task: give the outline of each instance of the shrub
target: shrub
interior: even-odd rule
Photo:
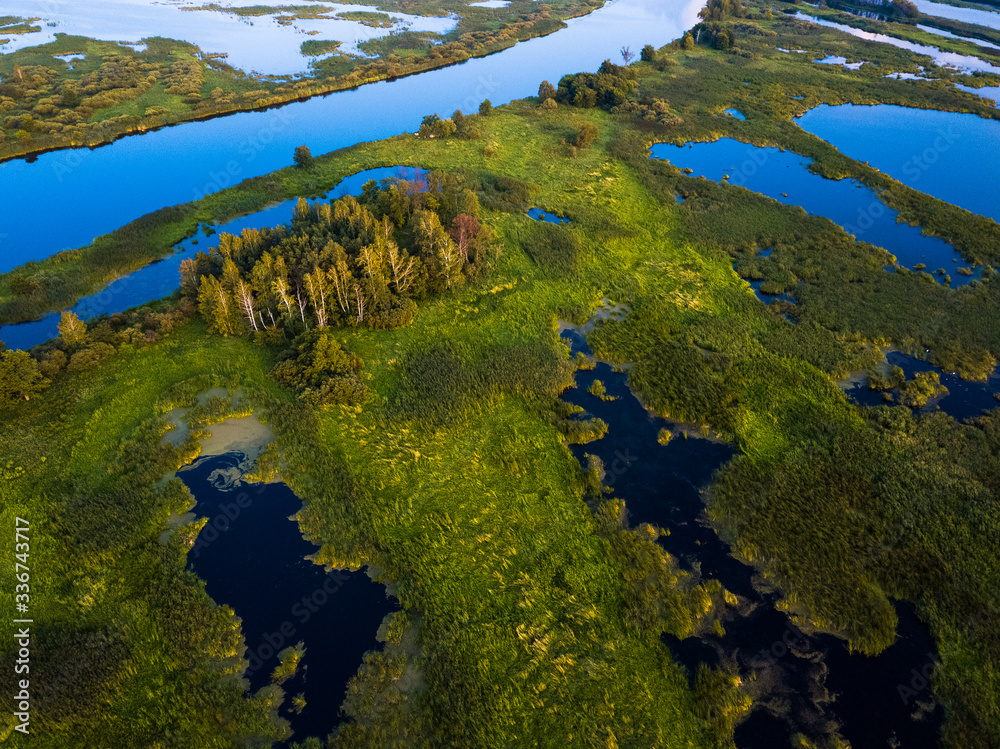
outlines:
[[[352,404],[364,402],[367,398],[368,390],[366,385],[360,381],[359,374],[363,366],[361,358],[345,349],[331,330],[314,328],[297,337],[290,348],[283,352],[272,372],[275,379],[296,391],[301,399],[313,405],[337,403],[342,404]]]
[[[301,145],[294,150],[294,163],[297,168],[307,168],[311,166],[313,161],[313,158],[309,148],[305,145]]]
[[[599,131],[597,127],[591,123],[584,123],[577,132],[573,140],[573,145],[579,148],[586,148],[592,145],[599,135]]]

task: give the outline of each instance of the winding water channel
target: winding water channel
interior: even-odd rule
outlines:
[[[605,438],[572,449],[584,465],[587,453],[601,457],[607,470],[604,483],[612,487],[615,496],[625,501],[631,525],[648,522],[669,531],[660,541],[682,566],[719,581],[742,600],[734,613],[724,622],[725,634],[684,639],[663,636],[675,659],[693,676],[699,663],[733,667],[745,683],[752,683],[755,707],[749,719],[736,729],[736,742],[740,749],[780,749],[793,746],[793,736],[799,732],[814,741],[836,730],[856,749],[931,749],[937,746],[943,711],[934,701],[925,680],[911,699],[900,699],[900,684],[909,688],[915,677],[932,672],[936,658],[933,640],[909,603],[897,603],[897,642],[875,658],[849,653],[844,641],[829,635],[807,635],[775,606],[780,597],[763,583],[753,569],[732,557],[730,548],[704,519],[703,493],[714,473],[736,453],[731,445],[682,435],[682,427],[651,415],[628,389],[627,375],[599,362],[594,370],[578,370],[575,386],[562,397],[610,425]],[[569,329],[562,334],[572,352],[590,353],[583,334]],[[592,381],[599,379],[614,400],[606,401],[588,393]],[[665,447],[656,438],[662,427],[676,432]]]
[[[245,229],[273,228],[291,221],[297,199],[289,199],[256,212],[239,217],[213,227],[214,233],[208,236],[199,233],[178,243],[173,254],[114,281],[97,293],[82,298],[70,309],[83,320],[103,314],[111,315],[170,295],[180,287],[180,266],[183,260],[192,256],[199,251],[209,252],[210,248],[218,246],[223,233],[238,235]],[[59,314],[51,313],[36,321],[0,326],[0,339],[10,348],[28,349],[58,335]],[[370,180],[381,180],[389,178],[411,179],[424,174],[424,170],[401,167],[387,167],[361,171],[342,180],[327,194],[311,201],[331,200],[347,195],[360,195],[364,184]]]
[[[60,250],[84,246],[93,239],[153,210],[192,200],[247,179],[291,164],[293,149],[304,143],[316,154],[417,130],[424,115],[436,112],[445,117],[457,109],[473,113],[487,97],[494,105],[536,94],[542,79],[556,83],[565,74],[597,69],[604,59],[620,59],[620,47],[629,46],[635,51],[647,44],[663,46],[695,24],[702,0],[614,0],[587,16],[567,21],[567,27],[548,36],[520,43],[499,53],[419,75],[367,85],[262,112],[247,112],[128,137],[95,150],[80,149],[42,154],[32,163],[17,159],[0,165],[0,180],[6,196],[0,203],[0,273],[31,260],[40,260]]]

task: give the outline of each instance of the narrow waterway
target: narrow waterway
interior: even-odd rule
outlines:
[[[917,43],[884,34],[869,32],[851,26],[798,12],[794,17],[823,26],[836,29],[859,38],[887,44],[919,54],[930,56],[937,65],[956,69],[967,73],[980,72],[1000,73],[1000,67],[976,57],[942,50],[937,47]]]
[[[417,130],[424,116],[435,112],[444,117],[458,109],[474,113],[485,98],[495,105],[536,94],[542,79],[556,83],[565,74],[597,69],[606,58],[621,61],[620,49],[627,45],[636,53],[644,45],[664,46],[696,23],[703,0],[614,0],[587,16],[567,21],[567,27],[548,36],[523,42],[496,54],[414,76],[372,84],[263,112],[247,112],[128,137],[96,150],[79,149],[42,154],[32,162],[17,160],[0,164],[0,182],[4,187],[4,200],[0,202],[0,273],[31,260],[40,260],[60,250],[84,246],[97,237],[154,210],[190,200],[291,164],[294,148],[305,143],[316,154]]]
[[[81,299],[70,309],[84,321],[102,314],[111,315],[170,295],[180,287],[180,263],[200,251],[208,252],[219,245],[221,235],[225,233],[238,235],[245,229],[273,228],[290,222],[298,199],[290,199],[212,227],[210,235],[203,230],[179,243],[173,254],[112,282],[99,292]],[[60,313],[51,313],[36,321],[0,326],[0,339],[8,348],[26,350],[57,336]],[[329,193],[311,201],[333,200],[346,195],[360,196],[364,184],[370,180],[397,179],[420,179],[427,172],[422,169],[397,166],[364,170],[341,180]]]
[[[850,654],[843,640],[826,635],[808,636],[777,608],[778,595],[763,584],[752,568],[732,558],[730,549],[705,520],[702,490],[736,451],[730,445],[685,435],[682,427],[650,415],[627,387],[627,375],[599,362],[593,371],[577,371],[576,386],[562,396],[610,425],[605,438],[572,449],[584,464],[588,453],[602,458],[607,472],[604,481],[626,504],[631,525],[648,522],[669,531],[660,542],[682,565],[724,585],[743,600],[725,624],[726,634],[679,639],[663,637],[674,657],[693,675],[699,663],[733,667],[750,687],[757,707],[735,733],[740,749],[780,749],[793,746],[792,737],[799,732],[815,741],[837,730],[856,749],[936,749],[943,712],[925,686],[911,700],[900,699],[899,684],[910,685],[913,671],[931,673],[936,658],[932,638],[909,603],[897,603],[898,641],[876,658]],[[573,352],[590,353],[583,335],[573,329],[562,334]],[[615,400],[605,401],[587,392],[597,378]],[[665,447],[656,438],[662,427],[676,432]]]

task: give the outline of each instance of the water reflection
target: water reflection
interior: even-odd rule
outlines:
[[[362,55],[357,44],[404,30],[444,34],[456,27],[457,19],[450,15],[442,17],[409,15],[396,12],[382,12],[374,6],[325,3],[318,9],[330,11],[316,14],[307,6],[301,9],[314,18],[294,18],[299,9],[261,6],[252,14],[233,12],[245,6],[228,1],[210,3],[185,0],[166,2],[155,0],[89,0],[85,2],[56,2],[40,3],[35,0],[5,0],[4,13],[39,19],[37,32],[13,35],[11,41],[0,47],[0,54],[51,42],[60,34],[135,44],[151,36],[193,43],[205,54],[224,54],[228,64],[247,73],[274,75],[304,74],[309,72],[310,59],[303,54],[301,46],[305,39],[340,41],[339,53]],[[393,26],[381,28],[342,18],[338,14],[351,11],[379,12],[392,18]]]
[[[814,742],[838,730],[858,749],[893,746],[903,749],[935,749],[943,713],[926,690],[920,697],[928,709],[919,711],[899,698],[898,685],[910,682],[912,669],[923,669],[935,651],[929,631],[918,619],[913,604],[896,603],[899,622],[897,642],[875,658],[849,653],[843,640],[827,635],[809,636],[776,606],[780,596],[761,581],[754,569],[733,558],[728,547],[704,519],[704,499],[700,491],[735,453],[731,445],[685,434],[682,427],[651,415],[627,388],[627,375],[599,362],[594,370],[576,372],[576,385],[562,397],[609,424],[608,434],[601,440],[571,449],[584,464],[588,453],[601,458],[607,470],[604,481],[626,505],[630,525],[648,522],[669,531],[659,541],[683,567],[720,582],[743,599],[724,619],[725,634],[679,639],[666,635],[662,642],[692,677],[701,663],[733,667],[754,699],[756,709],[735,734],[740,749],[774,749],[793,746],[792,736],[800,732]],[[572,329],[562,333],[572,352],[590,353],[583,335]],[[615,400],[605,401],[589,393],[590,384],[598,378]],[[668,445],[658,444],[658,432],[665,427],[675,432]]]
[[[965,285],[982,274],[980,269],[970,275],[959,274],[958,269],[966,266],[953,247],[940,239],[923,235],[919,229],[897,221],[898,212],[885,205],[870,188],[852,179],[828,180],[808,170],[812,159],[774,148],[758,147],[731,139],[721,139],[711,143],[690,143],[680,147],[670,144],[656,144],[651,149],[653,157],[669,159],[676,167],[693,169],[695,175],[718,181],[728,176],[728,183],[764,194],[784,204],[801,206],[810,213],[828,218],[862,241],[881,246],[895,255],[900,264],[911,268],[922,263],[932,270],[943,268],[950,274],[952,286]]]
[[[111,315],[170,295],[180,287],[180,264],[200,250],[207,252],[219,244],[221,233],[239,234],[246,228],[275,227],[290,222],[298,199],[290,199],[256,212],[214,226],[211,235],[201,231],[179,243],[173,254],[112,282],[100,292],[81,299],[70,309],[85,321],[95,316],[103,314]],[[59,314],[50,314],[37,321],[12,325],[0,326],[0,339],[10,348],[28,349],[58,335]],[[426,172],[422,169],[396,166],[366,170],[345,178],[328,194],[310,201],[331,200],[348,195],[360,195],[363,185],[370,180],[397,179],[409,180],[422,178]]]
[[[911,187],[1000,222],[1000,194],[987,186],[995,186],[1000,169],[1000,121],[984,119],[976,115],[909,108],[892,105],[857,106],[848,104],[836,106],[821,105],[812,109],[796,120],[802,128],[827,141],[847,156],[868,163]]]
[[[430,113],[474,112],[486,97],[495,105],[536,94],[541,80],[556,82],[565,74],[597,69],[605,59],[620,60],[621,47],[664,46],[696,23],[704,0],[613,0],[587,16],[568,20],[566,29],[522,43],[498,53],[447,68],[297,102],[266,112],[247,112],[124,138],[97,150],[60,151],[40,155],[34,163],[18,160],[0,164],[0,183],[4,184],[5,198],[0,204],[0,272],[64,249],[84,246],[98,236],[156,209],[186,201],[291,164],[293,149],[306,143],[314,154],[417,130],[423,117]]]
[[[281,715],[292,723],[296,740],[312,735],[324,736],[342,720],[339,711],[349,678],[356,673],[365,652],[379,647],[375,634],[384,617],[399,607],[386,596],[385,587],[370,580],[364,572],[326,571],[305,558],[318,549],[303,538],[294,516],[302,503],[285,484],[242,484],[218,480],[221,475],[239,474],[240,454],[204,457],[178,474],[198,501],[194,513],[208,519],[188,557],[193,569],[206,583],[207,592],[217,604],[228,604],[242,620],[242,630],[247,644],[248,678],[253,691],[269,684],[281,650],[303,642],[307,651],[296,677],[282,685],[288,697]],[[300,713],[289,710],[290,697],[302,693],[307,705]]]

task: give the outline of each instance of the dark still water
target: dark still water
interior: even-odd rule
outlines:
[[[885,356],[889,365],[898,366],[903,370],[907,380],[912,380],[917,372],[937,372],[941,383],[948,388],[948,393],[928,401],[921,411],[933,411],[939,409],[959,421],[979,416],[1000,406],[1000,368],[994,371],[985,382],[976,382],[960,379],[956,374],[944,371],[921,359],[899,352],[890,352]],[[883,393],[869,390],[865,382],[855,382],[845,391],[849,398],[860,405],[869,406],[884,405]]]
[[[618,373],[605,363],[591,371],[577,371],[576,386],[562,396],[610,425],[607,435],[601,440],[572,448],[582,462],[587,452],[603,459],[607,473],[605,481],[626,504],[632,526],[647,521],[670,532],[660,541],[682,566],[717,580],[742,599],[724,623],[726,634],[679,639],[665,635],[663,639],[673,656],[693,677],[699,663],[726,664],[737,671],[754,699],[755,709],[735,733],[740,749],[780,749],[793,746],[792,737],[799,732],[817,742],[837,730],[856,749],[936,749],[943,712],[928,689],[926,676],[934,670],[934,642],[910,603],[897,603],[898,641],[875,659],[849,653],[844,641],[828,635],[807,636],[775,605],[780,598],[760,582],[754,569],[733,558],[730,549],[704,520],[704,501],[700,491],[736,452],[732,445],[684,435],[677,425],[651,415],[628,389],[626,373]],[[573,330],[562,334],[573,352],[590,353],[583,336]],[[597,378],[615,400],[605,402],[587,391]],[[656,438],[663,427],[676,432],[668,445],[660,445]]]
[[[267,685],[278,662],[277,652],[303,641],[306,649],[297,676],[283,684],[287,696],[280,714],[290,721],[297,741],[311,735],[324,737],[342,720],[339,712],[349,678],[355,674],[366,651],[381,647],[374,636],[385,615],[398,609],[394,599],[387,598],[385,588],[362,572],[327,571],[304,558],[318,549],[303,538],[294,516],[303,504],[285,484],[250,484],[238,482],[243,455],[235,453],[202,458],[178,474],[197,499],[196,515],[209,518],[188,557],[195,572],[206,581],[207,592],[217,604],[228,604],[241,619],[247,646],[248,676],[253,691]],[[300,715],[290,711],[292,696],[302,693],[307,703]]]

